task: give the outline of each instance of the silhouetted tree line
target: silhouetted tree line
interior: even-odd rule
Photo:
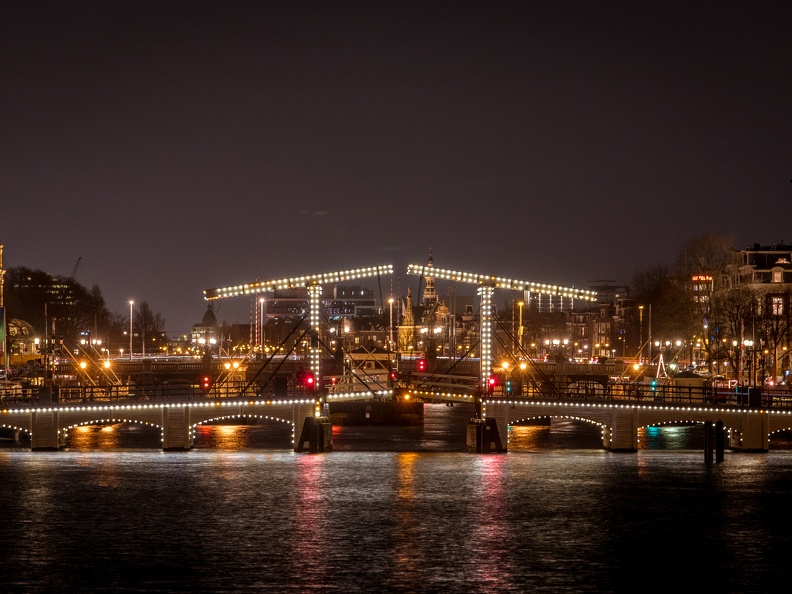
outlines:
[[[122,347],[128,352],[129,338],[129,315],[112,312],[107,308],[100,286],[95,285],[89,290],[72,278],[55,277],[41,270],[35,270],[24,267],[15,267],[7,270],[5,275],[4,296],[7,320],[22,321],[26,324],[8,324],[9,333],[8,341],[11,346],[17,341],[28,337],[18,335],[26,326],[31,336],[44,338],[54,336],[68,345],[73,345],[82,339],[101,340],[103,348],[108,348],[116,355]],[[135,307],[132,323],[133,343],[137,353],[145,342],[147,352],[153,352],[165,337],[165,320],[160,314],[153,311],[147,302],[143,302]]]

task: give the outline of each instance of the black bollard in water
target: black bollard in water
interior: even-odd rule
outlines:
[[[704,439],[705,453],[705,463],[712,463],[713,459],[714,433],[713,427],[713,423],[709,419],[705,421],[704,426],[705,434]]]
[[[715,425],[714,433],[715,449],[715,462],[723,462],[724,458],[725,437],[724,432],[724,425],[722,420],[718,420]]]

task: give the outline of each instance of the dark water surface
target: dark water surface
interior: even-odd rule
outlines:
[[[182,453],[161,452],[158,431],[138,425],[73,430],[67,450],[35,453],[17,445],[0,448],[0,513],[2,529],[0,592],[428,592],[786,592],[792,572],[792,451],[783,448],[760,454],[726,453],[723,463],[705,464],[697,427],[648,431],[637,454],[602,451],[597,428],[567,420],[548,427],[515,427],[510,433],[510,451],[502,456],[465,453],[464,423],[470,412],[458,407],[427,407],[425,427],[334,427],[334,452],[315,455],[293,453],[288,425],[219,426],[200,428],[195,449]]]

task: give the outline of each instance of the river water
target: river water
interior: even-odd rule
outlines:
[[[334,451],[324,454],[293,454],[289,426],[282,424],[203,427],[191,452],[161,452],[158,431],[138,425],[74,430],[67,449],[57,452],[30,452],[23,444],[0,447],[0,516],[2,520],[1,590],[5,592],[214,592],[463,593],[490,592],[765,592],[785,590],[792,573],[792,451],[781,444],[766,454],[726,453],[723,463],[705,464],[700,428],[672,428],[647,432],[637,453],[604,452],[597,429],[579,422],[561,421],[549,427],[514,427],[508,454],[476,455],[465,452],[464,427],[471,410],[433,405],[427,407],[424,427],[334,427]]]

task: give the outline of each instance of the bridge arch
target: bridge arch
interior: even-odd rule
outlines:
[[[785,435],[792,438],[792,423],[789,427],[780,427],[773,430],[768,433],[768,440],[772,443],[773,436],[777,437],[781,435]]]
[[[17,437],[17,441],[20,435],[25,435],[29,439],[31,435],[31,430],[27,427],[19,426],[12,424],[1,424],[0,428],[7,429],[13,431]]]
[[[597,441],[604,449],[606,429],[602,422],[571,414],[539,415],[537,414],[509,420],[507,449],[511,447],[519,449],[541,449],[547,446],[552,447],[564,447],[568,440],[569,436],[562,433],[556,434],[553,429],[558,429],[556,422],[562,420],[571,421],[575,424],[584,426],[583,433],[578,434],[576,443],[587,443],[586,448],[592,447]],[[536,424],[531,421],[544,420],[550,420],[550,423]]]
[[[242,419],[246,418],[261,419],[267,421],[272,421],[278,423],[283,423],[290,426],[291,430],[291,442],[294,443],[295,439],[295,424],[293,420],[274,416],[240,412],[240,413],[222,415],[204,419],[193,423],[191,427],[192,441],[194,442],[197,437],[197,429],[201,426],[208,426],[208,424],[217,421],[221,421],[229,419]]]
[[[595,425],[600,428],[605,428],[604,424],[598,420],[567,414],[557,414],[553,415],[533,415],[533,416],[510,420],[508,425],[512,426],[522,422],[527,422],[544,418],[559,418],[580,421],[589,424]]]
[[[740,435],[741,431],[737,428],[729,425],[724,418],[713,415],[712,419],[698,419],[686,418],[672,419],[642,424],[637,428],[639,431],[655,427],[661,428],[682,427],[699,426],[703,427],[708,420],[713,424],[719,421],[723,422],[723,427],[724,433],[731,444],[733,439]]]
[[[142,425],[159,429],[160,431],[160,439],[164,439],[163,427],[159,424],[144,420],[127,418],[113,418],[109,419],[93,419],[75,422],[58,429],[58,442],[64,446],[69,443],[70,436],[69,432],[73,429],[83,427],[96,425],[115,424],[122,423],[136,425]]]

